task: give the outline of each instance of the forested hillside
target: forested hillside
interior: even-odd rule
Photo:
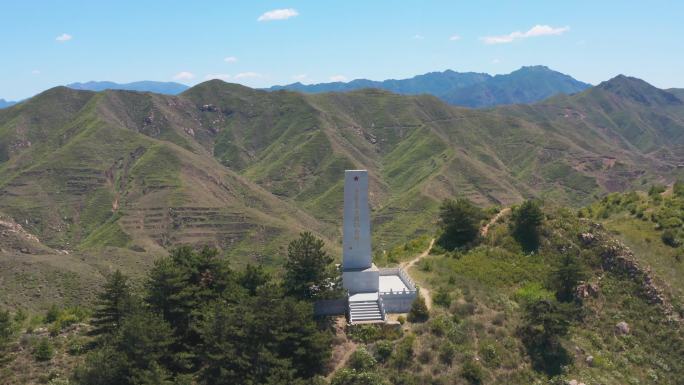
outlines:
[[[271,275],[259,265],[234,269],[214,251],[183,248],[155,262],[146,278],[132,280],[119,272],[110,275],[93,306],[49,309],[46,313],[29,316],[23,311],[0,313],[0,341],[4,347],[2,373],[11,383],[92,384],[331,384],[335,385],[442,384],[564,384],[573,382],[591,384],[680,384],[684,369],[681,360],[684,349],[680,251],[681,213],[663,209],[681,206],[683,193],[679,183],[672,192],[656,186],[648,193],[615,194],[578,211],[528,200],[497,216],[498,208],[483,210],[463,199],[441,203],[439,231],[391,250],[375,261],[384,266],[403,264],[437,239],[429,254],[411,265],[410,273],[419,284],[421,295],[407,315],[394,316],[395,324],[346,326],[344,319],[313,318],[312,301],[341,295],[332,291],[310,291],[337,276],[333,257],[326,253],[322,241],[307,233],[290,242],[284,274]],[[303,286],[302,277],[316,277]],[[486,233],[479,230],[489,222]]]

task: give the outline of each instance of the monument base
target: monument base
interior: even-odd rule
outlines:
[[[343,282],[343,287],[348,290],[351,294],[365,292],[378,292],[379,288],[379,280],[380,272],[376,265],[372,263],[371,267],[364,269],[344,270],[342,274]]]

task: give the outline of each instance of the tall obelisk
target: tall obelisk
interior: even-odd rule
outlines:
[[[344,196],[343,255],[343,286],[352,293],[377,291],[379,284],[379,272],[376,266],[372,264],[369,208],[368,197],[368,172],[364,170],[345,170]]]
[[[363,269],[371,267],[371,250],[370,227],[368,196],[368,174],[366,170],[347,170],[345,173],[344,196],[343,261],[343,267],[350,269]]]

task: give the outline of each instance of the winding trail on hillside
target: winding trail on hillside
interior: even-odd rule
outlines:
[[[481,228],[480,233],[481,237],[486,237],[488,233],[490,227],[498,221],[502,216],[507,214],[511,211],[511,207],[506,207],[501,210],[486,224]]]
[[[429,253],[434,245],[435,239],[433,238],[430,242],[426,250],[412,259],[401,263],[400,266],[404,271],[408,272],[411,267],[412,267],[422,259],[426,257]],[[432,306],[432,299],[430,291],[420,282],[420,293],[425,299],[426,305],[429,311]]]
[[[400,268],[407,272],[421,260],[430,254],[429,253],[434,245],[436,239],[432,238],[426,250],[412,259],[401,263]],[[496,223],[502,216],[507,215],[511,210],[510,206],[501,210],[487,223],[480,229],[480,235],[484,237],[487,236],[490,227]],[[420,293],[424,296],[428,310],[432,309],[432,299],[430,290],[422,283],[415,280],[420,286]]]
[[[326,377],[329,382],[335,373],[346,365],[350,357],[356,350],[358,346],[356,342],[348,338],[345,331],[347,322],[345,317],[339,317],[336,321],[335,329],[337,337],[343,339],[343,343],[333,348],[332,356],[333,367]]]

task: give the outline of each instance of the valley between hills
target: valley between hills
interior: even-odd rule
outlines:
[[[661,90],[633,77],[619,76],[575,95],[559,95],[532,105],[513,105],[484,109],[472,109],[450,106],[430,95],[400,95],[372,88],[340,93],[302,94],[284,90],[267,92],[214,80],[200,84],[176,96],[116,90],[95,92],[56,87],[0,112],[0,213],[3,235],[0,241],[5,300],[9,306],[25,303],[42,307],[53,301],[87,301],[100,276],[118,266],[134,275],[144,272],[154,259],[181,244],[218,246],[239,266],[252,261],[277,269],[283,261],[284,246],[302,230],[311,230],[324,239],[332,252],[339,252],[343,170],[359,168],[369,169],[374,249],[378,253],[435,230],[435,214],[441,200],[451,197],[465,197],[480,205],[508,206],[529,197],[574,207],[585,205],[609,192],[643,189],[653,183],[670,183],[683,174],[684,110],[681,90]],[[30,288],[40,288],[40,297],[27,297]]]
[[[639,79],[619,76],[573,95],[560,94],[535,103],[472,109],[449,105],[432,95],[399,95],[379,88],[305,94],[286,90],[263,91],[212,79],[176,95],[118,90],[96,92],[56,87],[0,112],[0,307],[8,309],[4,330],[11,330],[0,364],[0,374],[11,384],[89,382],[89,378],[123,378],[132,383],[201,383],[249,375],[256,384],[284,376],[297,384],[391,383],[396,384],[519,384],[528,383],[679,384],[682,371],[682,275],[684,191],[684,91],[658,89]],[[313,319],[311,303],[280,294],[293,240],[306,230],[323,240],[332,262],[340,259],[343,177],[345,169],[368,169],[374,261],[378,266],[404,266],[423,288],[424,318],[398,316],[394,325],[345,325],[343,320]],[[95,346],[93,305],[105,282],[111,285],[118,269],[130,278],[130,290],[140,305],[110,337],[113,345]],[[469,223],[474,238],[453,250],[444,247],[448,201]],[[163,356],[131,366],[138,354],[123,337],[156,332]],[[252,359],[274,349],[284,349],[262,372],[239,366],[231,346],[254,347]],[[149,309],[165,309],[166,302],[153,302],[156,295],[179,301],[188,322],[168,316],[175,326]],[[536,247],[529,250],[518,232],[525,207],[533,222]],[[218,257],[185,248],[218,248]],[[303,349],[282,348],[291,344],[308,344]],[[127,359],[112,362],[107,353]],[[210,346],[215,339],[230,345]]]

